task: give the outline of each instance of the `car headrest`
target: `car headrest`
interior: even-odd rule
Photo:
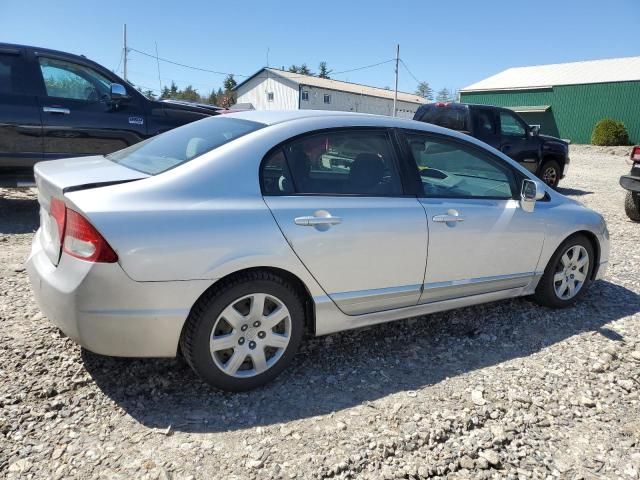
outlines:
[[[350,170],[350,184],[357,189],[369,189],[378,185],[384,177],[384,164],[382,160],[378,155],[370,153],[363,153],[356,156]]]

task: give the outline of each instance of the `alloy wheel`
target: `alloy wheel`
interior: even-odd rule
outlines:
[[[252,377],[261,374],[276,364],[285,351],[291,338],[291,319],[289,311],[283,302],[273,295],[262,293],[255,293],[236,299],[225,308],[215,321],[211,334],[209,345],[210,353],[217,367],[227,375],[238,378]]]
[[[581,245],[575,245],[570,247],[564,252],[559,261],[554,276],[554,288],[556,296],[562,300],[568,300],[576,296],[583,286],[587,278],[589,270],[589,255],[586,249]]]
[[[552,186],[556,184],[558,175],[557,171],[555,167],[550,166],[545,169],[543,173],[543,181],[548,185],[552,185]]]

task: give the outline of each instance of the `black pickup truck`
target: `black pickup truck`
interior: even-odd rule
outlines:
[[[521,117],[511,110],[495,106],[437,102],[420,106],[414,116],[414,120],[430,123],[465,133],[477,138],[499,150],[520,163],[552,187],[556,188],[560,180],[566,173],[569,164],[568,143],[558,138],[540,134],[538,127],[528,125]]]
[[[19,186],[33,181],[32,168],[37,161],[68,157],[110,153],[162,132],[199,119],[227,111],[215,106],[175,101],[150,101],[135,88],[104,67],[82,56],[36,47],[0,43],[0,186]]]

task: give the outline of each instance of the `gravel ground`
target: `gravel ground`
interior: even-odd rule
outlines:
[[[0,191],[0,477],[15,478],[197,479],[204,478],[501,478],[640,478],[640,225],[629,222],[623,212],[623,193],[617,178],[629,169],[624,160],[628,149],[574,146],[569,177],[563,181],[561,191],[606,215],[612,239],[611,263],[606,279],[595,283],[584,300],[569,310],[551,311],[521,299],[473,307],[307,341],[292,368],[267,387],[249,393],[225,394],[206,387],[181,361],[113,359],[90,354],[61,336],[37,310],[22,266],[38,221],[34,192]]]

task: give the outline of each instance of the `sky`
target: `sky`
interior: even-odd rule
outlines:
[[[413,1],[405,0],[364,2],[324,0],[317,2],[283,1],[162,1],[149,2],[112,0],[106,2],[31,0],[0,0],[0,42],[17,43],[56,49],[81,54],[122,75],[123,24],[127,23],[128,47],[154,55],[157,43],[159,57],[194,66],[234,74],[238,81],[267,65],[278,68],[306,63],[314,73],[323,60],[335,73],[392,60],[395,56],[396,44],[400,44],[399,90],[413,92],[419,80],[428,82],[435,91],[442,88],[459,89],[510,67],[640,55],[640,40],[636,26],[640,17],[640,0],[501,0]],[[156,90],[174,80],[181,89],[191,83],[202,95],[222,85],[225,75],[202,72],[160,62],[160,80],[156,60],[132,50],[128,56],[129,80],[142,88]],[[336,79],[380,87],[394,87],[394,61],[377,66],[331,76]]]

